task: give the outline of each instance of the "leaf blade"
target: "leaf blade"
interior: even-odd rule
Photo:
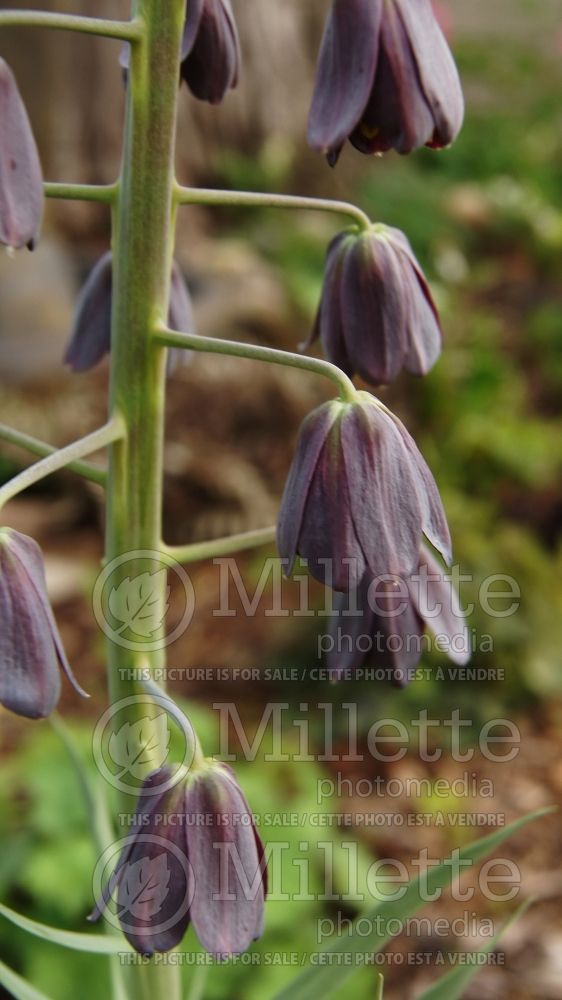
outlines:
[[[330,996],[360,967],[352,962],[348,964],[338,963],[310,966],[274,996],[273,1000],[308,1000],[315,995]],[[410,882],[404,895],[400,900],[379,903],[361,916],[362,921],[370,919],[375,925],[393,920],[403,921],[412,915],[426,903],[420,896],[420,877]],[[460,860],[471,860],[472,865],[489,855],[507,839],[529,823],[555,811],[556,807],[547,807],[524,816],[508,826],[462,848],[459,853]],[[372,935],[359,936],[355,931],[345,938],[341,938],[318,954],[350,953],[356,955],[368,951],[380,951],[390,938],[389,934],[375,931]],[[439,867],[426,871],[424,878],[428,893],[446,888],[453,878],[453,865],[444,862]]]
[[[88,934],[63,930],[40,923],[22,915],[0,903],[0,914],[16,926],[34,936],[46,941],[73,950],[108,956],[133,951],[124,938],[114,937],[108,935]]]

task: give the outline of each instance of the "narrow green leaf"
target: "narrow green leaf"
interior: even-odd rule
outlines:
[[[318,995],[329,997],[360,967],[359,963],[349,962],[349,955],[358,957],[366,952],[379,952],[391,937],[384,929],[390,921],[405,921],[425,905],[426,900],[422,898],[420,890],[423,883],[429,894],[445,889],[453,880],[453,867],[448,858],[449,863],[445,862],[439,866],[428,870],[423,876],[411,881],[401,899],[381,902],[361,916],[362,926],[367,919],[373,922],[372,934],[360,935],[353,929],[350,934],[343,934],[318,955],[334,956],[340,954],[346,956],[346,963],[330,960],[310,966],[275,996],[272,1000],[309,1000]],[[555,811],[555,806],[536,811],[515,821],[507,827],[499,830],[465,847],[458,852],[458,859],[473,864],[483,859],[499,847],[507,839],[527,824]]]
[[[15,1000],[51,1000],[46,995],[36,989],[24,979],[3,963],[0,960],[0,985],[6,989]]]
[[[12,923],[36,937],[74,950],[103,955],[116,955],[132,949],[124,938],[95,934],[86,934],[62,930],[37,922],[14,911],[0,903],[0,915],[2,915]]]
[[[504,925],[496,936],[482,949],[477,952],[470,953],[470,964],[464,964],[455,968],[440,979],[416,999],[419,1000],[461,1000],[462,995],[469,984],[483,967],[477,963],[480,957],[484,958],[494,950],[500,940],[507,930],[511,926],[521,917],[531,904],[531,901],[526,901]]]
[[[380,973],[378,973],[377,976],[376,991],[374,1000],[383,1000],[384,988],[384,976]]]

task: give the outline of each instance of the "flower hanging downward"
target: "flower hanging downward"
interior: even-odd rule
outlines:
[[[367,572],[376,577],[386,574],[408,577],[417,566],[423,533],[450,563],[451,557],[450,537],[444,510],[432,475],[406,428],[368,393],[360,392],[353,403],[329,402],[312,412],[302,426],[296,452],[283,495],[278,524],[278,547],[291,572],[297,554],[306,559],[312,575],[338,591],[358,587]]]
[[[334,679],[340,679],[347,671],[356,669],[364,664],[388,670],[394,683],[401,687],[407,683],[411,672],[419,662],[424,650],[424,634],[426,627],[438,638],[437,648],[455,664],[464,665],[470,659],[469,638],[458,597],[452,583],[426,545],[422,545],[417,568],[413,574],[403,579],[389,576],[375,578],[367,573],[354,594],[353,608],[348,607],[349,595],[338,594],[330,624],[330,640],[327,664]]]
[[[96,920],[109,905],[112,895],[116,894],[117,912],[123,932],[135,950],[144,955],[169,951],[181,941],[190,922],[204,948],[217,958],[242,953],[262,934],[266,879],[264,850],[247,803],[231,769],[226,765],[207,760],[184,780],[170,787],[173,771],[164,767],[147,778],[141,790],[133,828],[139,832],[129,838],[103,896],[89,919]],[[144,882],[150,883],[150,891],[143,894],[139,892]]]
[[[440,148],[451,144],[461,129],[464,113],[464,103],[460,81],[453,58],[433,12],[430,0],[334,0],[322,42],[308,129],[309,142],[312,147],[327,154],[330,164],[334,165],[347,138],[360,151],[368,154],[383,153],[392,148],[403,155],[423,145]]]
[[[110,350],[111,335],[112,287],[112,255],[109,250],[100,259],[90,273],[80,293],[74,317],[71,337],[63,359],[75,373],[86,371],[98,364]],[[168,322],[171,329],[183,332],[193,332],[193,314],[190,296],[178,264],[174,261],[172,270]],[[172,348],[168,353],[168,375],[174,370],[180,360],[185,360],[190,352]]]
[[[60,693],[60,677],[60,666],[80,695],[87,696],[76,681],[66,658],[53,614],[48,600],[42,555],[38,545],[30,538],[12,529],[2,528],[0,532],[0,703],[17,714],[34,719],[47,717],[57,704]]]
[[[320,336],[325,356],[349,375],[359,374],[364,380],[374,385],[391,383],[403,368],[415,375],[425,375],[432,367],[441,352],[442,338],[438,314],[427,282],[405,235],[396,229],[377,224],[359,234],[348,231],[337,235],[328,248],[322,297],[313,330],[307,346]]]
[[[238,35],[230,0],[187,0],[187,14],[182,45],[181,75],[196,98],[215,104],[221,103],[229,88],[235,88],[238,82],[240,62],[240,48]]]
[[[18,250],[26,245],[32,250],[38,239],[44,203],[42,175],[37,149],[25,107],[20,96],[14,76],[6,62],[0,58],[0,243]]]

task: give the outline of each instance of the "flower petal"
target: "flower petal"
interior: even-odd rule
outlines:
[[[383,0],[334,0],[321,45],[314,92],[308,125],[308,139],[311,146],[325,153],[339,150],[361,118],[367,104],[374,80],[378,54],[379,32],[383,9]]]
[[[217,771],[194,781],[186,793],[186,814],[205,818],[205,823],[190,826],[188,836],[189,854],[195,877],[194,895],[191,907],[191,918],[199,940],[212,955],[219,957],[242,953],[263,931],[264,891],[260,859],[251,819],[245,801],[236,785]]]
[[[26,245],[32,250],[38,239],[44,202],[42,173],[37,148],[25,107],[20,96],[14,76],[6,62],[0,58],[0,243],[18,249]]]
[[[309,415],[301,427],[296,451],[283,494],[278,518],[277,541],[279,551],[282,557],[288,561],[286,573],[291,574],[299,547],[299,541],[305,508],[318,461],[328,435],[338,413],[337,404],[328,403]]]
[[[417,466],[404,447],[401,433],[397,429],[392,418],[371,401],[351,407],[342,422],[342,447],[352,503],[352,514],[356,532],[364,552],[368,568],[374,577],[389,574],[401,577],[410,574],[417,564],[422,532],[422,513]]]

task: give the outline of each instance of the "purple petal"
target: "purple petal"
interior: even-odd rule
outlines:
[[[242,953],[263,931],[264,891],[261,860],[258,851],[251,818],[248,813],[247,806],[237,786],[218,770],[195,780],[186,792],[186,814],[206,818],[206,825],[196,824],[189,828],[188,836],[189,854],[195,877],[195,888],[191,909],[191,920],[201,944],[213,955],[219,957]]]
[[[32,250],[38,239],[44,202],[41,166],[35,142],[25,107],[21,99],[13,73],[4,60],[0,58],[0,243],[18,249],[28,244]]]
[[[27,577],[29,587],[33,591],[46,620],[60,665],[69,681],[79,695],[85,698],[90,697],[76,680],[66,656],[60,635],[47,593],[47,588],[43,558],[41,550],[35,541],[29,537],[17,532],[11,531],[12,548]]]
[[[181,57],[182,62],[188,56],[192,49],[199,29],[204,6],[206,0],[187,0],[187,12],[182,40]]]
[[[339,367],[349,375],[353,374],[345,346],[343,331],[343,323],[341,295],[341,287],[343,267],[348,247],[353,239],[348,233],[341,233],[331,242],[327,252],[326,260],[324,284],[315,328],[320,335],[324,352],[328,360]]]
[[[168,317],[168,326],[175,331],[187,333],[194,333],[193,314],[192,303],[186,283],[178,263],[174,260],[172,270],[169,308]],[[191,358],[193,352],[179,348],[168,349],[167,372],[168,376],[174,373],[179,366]]]
[[[196,98],[216,104],[222,101],[228,89],[236,87],[238,81],[240,60],[240,48],[237,30],[229,0],[205,0],[197,34],[189,54],[182,64],[182,76]]]
[[[363,152],[383,152],[391,146],[403,155],[431,140],[434,132],[434,120],[422,90],[417,67],[407,34],[394,3],[387,3],[381,25],[381,48],[377,71],[369,102],[361,121],[351,138],[352,143]]]
[[[403,291],[405,314],[405,333],[406,349],[404,361],[404,367],[414,375],[425,375],[434,365],[442,350],[442,332],[438,312],[427,281],[407,239],[399,230],[388,229],[397,254],[402,261]]]
[[[60,694],[60,677],[56,650],[49,620],[46,615],[44,602],[31,585],[29,575],[19,555],[18,533],[10,531],[8,539],[0,547],[0,620],[2,626],[0,632],[0,703],[13,712],[31,719],[47,717],[57,704]]]
[[[434,131],[428,143],[438,148],[449,145],[457,136],[462,126],[464,115],[464,98],[456,64],[434,14],[430,0],[417,0],[416,4],[408,0],[395,0],[398,12],[412,45],[422,90],[433,117]]]
[[[422,520],[423,532],[449,565],[452,560],[451,539],[446,516],[435,480],[424,459],[410,434],[398,418],[392,417],[400,433],[404,445],[411,458],[413,466],[417,473],[417,485],[419,500],[422,512]]]
[[[353,365],[352,370],[372,384],[387,384],[395,379],[402,367],[406,344],[403,266],[390,241],[369,231],[357,239],[347,255],[344,266],[342,288],[342,311],[346,349]]]
[[[374,80],[379,46],[379,32],[383,8],[383,0],[334,0],[321,45],[314,92],[308,125],[308,139],[311,146],[325,153],[334,152],[340,149],[361,118],[367,104]]]
[[[416,565],[421,542],[423,508],[420,500],[419,477],[417,467],[404,446],[401,434],[390,417],[375,404],[368,401],[363,404],[351,407],[342,422],[342,448],[352,504],[352,512],[356,533],[363,549],[368,567],[373,576],[393,575],[401,577],[411,574]]]
[[[117,912],[125,936],[137,952],[146,955],[173,950],[182,939],[190,922],[190,905],[193,894],[193,877],[187,854],[185,815],[185,794],[183,786],[176,786],[164,794],[146,814],[150,816],[150,823],[142,825],[130,848],[126,848],[126,860],[121,859],[118,866]]]
[[[95,366],[110,351],[111,331],[112,288],[112,255],[109,250],[101,257],[92,270],[80,292],[74,317],[71,336],[64,359],[74,372],[84,372]]]
[[[412,600],[426,624],[435,635],[445,636],[448,640],[447,656],[453,662],[462,666],[470,660],[470,640],[457,593],[450,580],[446,580],[443,568],[424,544],[420,554],[420,563],[416,580],[409,580],[408,585]]]
[[[286,484],[279,512],[277,535],[278,548],[282,558],[288,560],[287,575],[292,571],[299,546],[299,539],[306,505],[319,458],[330,430],[338,414],[338,407],[328,403],[311,413],[304,422],[301,428],[296,451]]]
[[[308,495],[298,545],[298,554],[307,560],[309,572],[319,581],[336,590],[347,590],[358,585],[364,574],[367,564],[361,538],[357,529],[354,515],[355,499],[353,482],[349,482],[346,465],[345,446],[341,438],[341,428],[344,418],[333,426],[318,460]]]

